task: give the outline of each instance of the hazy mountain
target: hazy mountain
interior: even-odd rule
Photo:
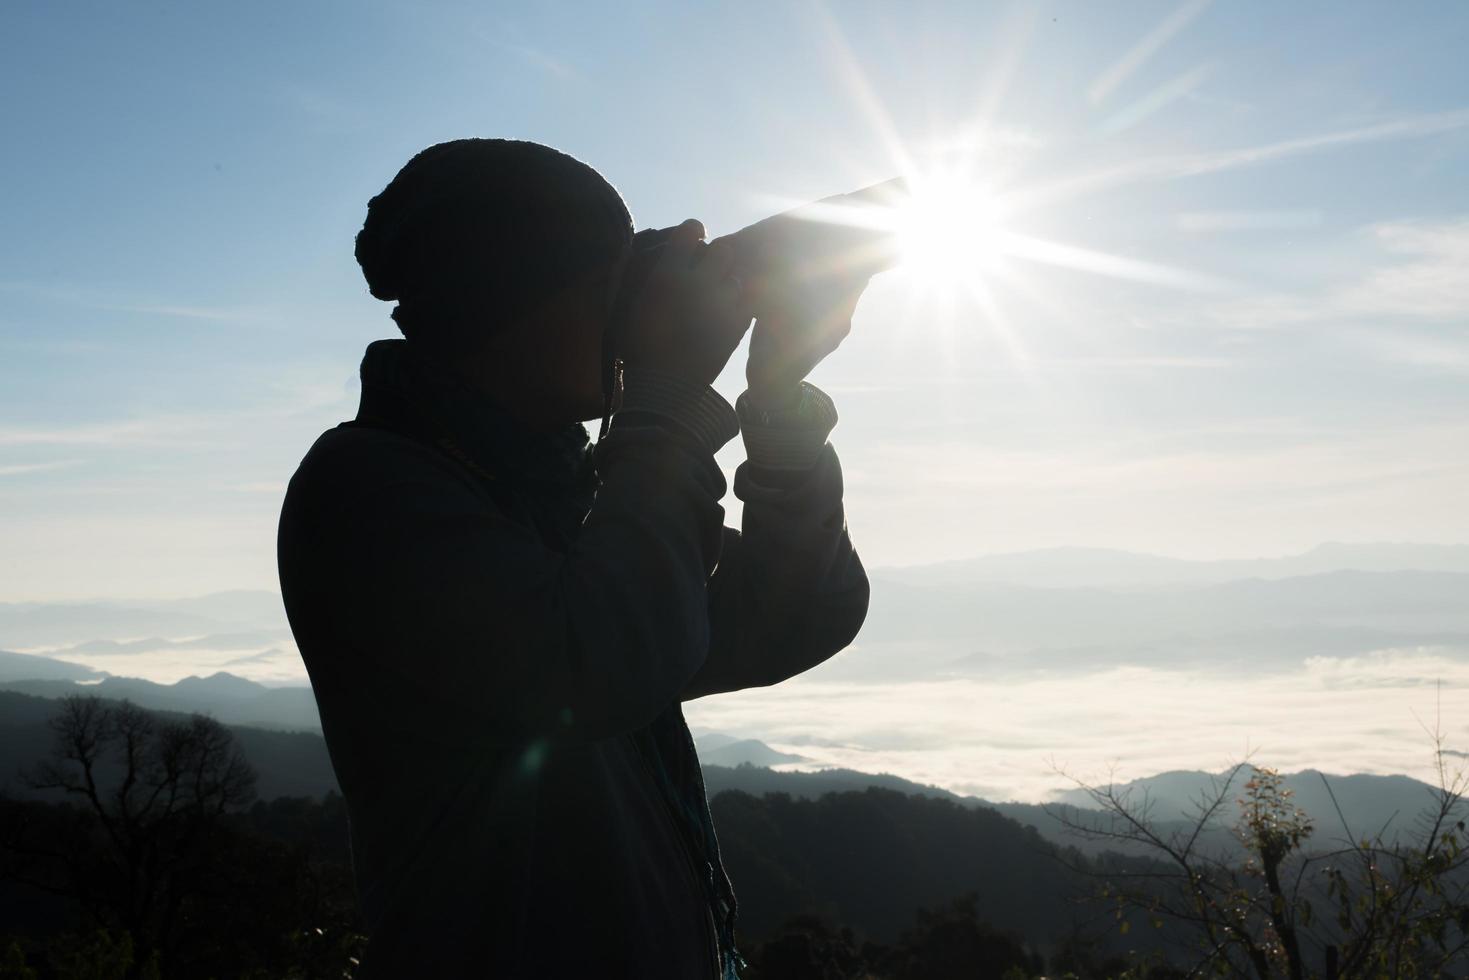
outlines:
[[[691,728],[691,733],[694,737],[695,744],[701,753],[707,750],[711,751],[739,741],[739,738],[721,733],[704,731],[697,728]]]
[[[736,790],[754,795],[781,793],[797,798],[814,799],[827,793],[859,791],[874,787],[915,795],[924,795],[977,805],[990,805],[974,797],[962,796],[938,787],[918,783],[889,774],[872,774],[846,769],[828,769],[812,772],[786,772],[749,764],[730,766],[711,762],[708,755],[701,750],[700,755],[707,792],[711,795],[728,790]]]
[[[254,700],[272,691],[262,685],[225,672],[217,672],[207,677],[190,676],[166,687],[183,700],[242,702]]]
[[[106,675],[86,666],[52,658],[9,652],[0,650],[0,685],[11,681],[34,680],[59,681],[68,682],[95,679]]]
[[[25,679],[0,679],[0,689],[46,698],[56,698],[79,693],[120,700],[126,699],[146,708],[168,711],[207,714],[225,723],[291,730],[320,731],[320,721],[312,691],[305,687],[268,687],[225,672],[218,672],[207,677],[187,677],[169,686],[135,678],[91,674],[82,676],[83,684],[71,679],[30,679],[39,675],[22,673]],[[41,657],[24,657],[25,661],[45,665],[62,663]],[[7,671],[11,676],[30,669],[21,665]],[[5,655],[0,655],[0,671],[6,671]],[[24,655],[7,655],[18,659]]]
[[[1349,658],[1398,649],[1469,659],[1469,547],[1390,545],[1325,545],[1299,556],[1250,562],[1196,562],[1089,549],[1062,549],[874,572],[871,611],[854,650],[819,668],[821,680],[895,682],[961,677],[1001,678],[1016,671],[1090,672],[1124,664],[1251,673],[1298,671],[1309,657]],[[237,676],[287,680],[298,660],[280,638],[288,635],[277,594],[245,591],[166,602],[37,603],[0,605],[0,647],[29,639],[56,659],[0,657],[0,686],[54,698],[87,681],[86,689],[165,710],[206,712],[231,724],[314,730],[320,725],[309,689],[268,689]],[[710,765],[777,765],[801,760],[763,745],[705,735],[699,746]],[[133,669],[119,667],[132,655],[153,654],[159,676],[175,677],[191,645],[202,649],[189,669],[208,676],[165,685],[107,674],[146,673],[141,658]],[[1326,666],[1322,684],[1353,684],[1356,666]],[[1392,657],[1363,662],[1363,670],[1380,680]],[[1432,682],[1431,675],[1388,678],[1401,686]],[[87,666],[65,662],[68,654],[90,658]]]
[[[1091,801],[1080,792],[1064,793],[1056,805],[994,803],[890,775],[835,769],[812,772],[780,772],[758,765],[727,766],[714,761],[722,749],[741,745],[746,752],[773,751],[761,742],[708,733],[700,736],[701,750],[706,788],[711,797],[733,790],[757,796],[773,793],[812,801],[832,793],[860,792],[873,788],[949,801],[971,808],[987,808],[1033,828],[1051,841],[1093,854],[1116,845],[1082,840],[1063,827],[1063,818],[1086,820]],[[322,738],[316,732],[282,732],[233,723],[232,727],[247,757],[260,773],[259,792],[264,800],[284,796],[318,796],[338,788]],[[1405,776],[1326,776],[1355,838],[1393,828],[1411,829],[1417,816],[1433,801],[1431,786]],[[30,795],[16,774],[44,759],[52,748],[52,734],[47,723],[55,709],[55,701],[14,691],[0,691],[0,792]],[[1198,771],[1164,773],[1117,787],[1140,805],[1145,794],[1154,802],[1153,816],[1165,830],[1188,828],[1194,798],[1216,778]],[[1325,847],[1346,835],[1319,772],[1307,771],[1287,776],[1287,786],[1295,791],[1297,803],[1314,818],[1317,829],[1314,842]],[[1234,847],[1228,827],[1235,820],[1234,793],[1211,842],[1221,848]],[[229,689],[245,690],[230,680]]]
[[[917,566],[877,569],[882,578],[916,585],[945,587],[1003,583],[1041,588],[1089,588],[1120,589],[1215,584],[1242,579],[1276,579],[1341,571],[1433,571],[1469,574],[1469,545],[1428,545],[1393,543],[1326,543],[1299,555],[1264,559],[1198,561],[1105,549],[1067,547],[995,555]]]
[[[979,917],[1000,929],[1023,931],[1032,942],[1047,944],[1070,933],[1079,914],[1073,898],[1094,886],[1057,857],[1057,849],[1032,831],[987,808],[961,806],[950,800],[869,788],[808,798],[726,792],[711,800],[711,811],[719,831],[721,851],[741,902],[741,934],[753,938],[767,937],[792,915],[813,913],[848,926],[864,937],[889,943],[911,925],[914,908],[938,909],[960,895],[973,894]],[[904,976],[958,976],[941,970],[933,973],[915,972]]]
[[[813,772],[782,772],[750,765],[732,767],[706,764],[703,772],[709,795],[732,790],[758,795],[777,793],[800,799],[816,799],[826,794],[859,791],[872,787],[953,801],[969,807],[988,808],[1037,831],[1052,842],[1091,854],[1111,850],[1145,855],[1147,849],[1122,847],[1117,842],[1081,837],[1066,825],[1099,826],[1094,802],[1083,791],[1064,792],[1055,803],[1045,805],[988,801],[889,775],[836,769]],[[1315,847],[1327,848],[1349,839],[1330,797],[1333,792],[1355,840],[1385,832],[1385,836],[1418,828],[1418,816],[1435,803],[1435,788],[1409,777],[1361,775],[1331,776],[1310,770],[1286,776],[1286,786],[1294,791],[1296,803],[1312,817],[1316,829],[1312,841]],[[1216,777],[1200,771],[1166,773],[1117,786],[1135,806],[1151,800],[1153,825],[1165,835],[1191,832],[1196,823],[1194,802]],[[1206,847],[1231,853],[1240,847],[1231,830],[1240,812],[1235,801],[1242,794],[1248,771],[1237,779],[1212,830],[1202,837]],[[1469,804],[1459,815],[1469,815]]]
[[[1310,815],[1316,829],[1313,840],[1319,845],[1379,834],[1414,830],[1419,816],[1436,804],[1438,790],[1426,783],[1403,775],[1328,775],[1313,769],[1285,775],[1285,785],[1293,794],[1294,803]],[[1191,819],[1197,812],[1196,800],[1209,793],[1221,775],[1198,771],[1171,771],[1117,785],[1115,789],[1140,805],[1146,798],[1158,820]],[[1232,823],[1239,810],[1232,802],[1242,796],[1249,773],[1248,768],[1239,774],[1228,793],[1227,823]],[[1095,805],[1083,790],[1074,790],[1061,794],[1060,800],[1085,809]],[[1349,826],[1343,826],[1338,806]],[[1469,806],[1459,816],[1469,816]]]
[[[739,739],[720,745],[699,745],[700,760],[707,765],[732,766],[750,765],[757,766],[767,766],[805,761],[805,757],[796,754],[778,751],[755,739]]]
[[[1258,560],[1194,561],[1102,549],[1062,548],[874,571],[871,610],[858,642],[865,655],[841,660],[823,669],[833,678],[886,680],[1011,669],[1062,669],[1126,664],[1211,665],[1225,663],[1291,669],[1309,656],[1353,656],[1384,649],[1428,646],[1469,653],[1469,545],[1326,544],[1298,556]],[[174,600],[0,604],[0,648],[43,648],[60,659],[104,656],[149,655],[166,658],[175,650],[241,651],[239,659],[214,656],[209,669],[236,670],[263,677],[284,677],[270,648],[287,649],[290,636],[278,594],[256,590]]]
[[[981,646],[989,637],[1009,648],[1139,641],[1180,633],[1226,635],[1246,630],[1274,630],[1326,626],[1388,632],[1394,635],[1425,633],[1469,634],[1469,573],[1340,571],[1318,575],[1276,580],[1246,580],[1152,592],[984,584],[925,586],[874,578],[870,613],[861,635],[862,642],[970,637]]]
[[[889,680],[976,671],[1046,668],[1086,668],[1153,663],[1175,666],[1243,665],[1266,669],[1294,669],[1311,656],[1351,656],[1392,648],[1438,647],[1469,655],[1469,573],[1434,571],[1336,571],[1281,579],[1254,579],[1153,589],[1057,588],[940,580],[924,583],[922,574],[889,579],[890,572],[874,573],[870,611],[857,643],[862,655],[843,658],[822,669],[831,678]]]

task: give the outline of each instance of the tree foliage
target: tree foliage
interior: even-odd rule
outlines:
[[[850,928],[834,926],[817,916],[796,916],[767,941],[753,947],[745,980],[939,980],[943,978],[970,980],[1025,980],[1043,973],[1043,957],[1028,946],[1020,935],[996,930],[978,916],[976,897],[971,894],[935,909],[919,909],[915,924],[893,944],[859,940]]]
[[[1253,976],[1261,980],[1369,980],[1445,976],[1464,967],[1469,954],[1469,855],[1465,852],[1464,775],[1447,770],[1442,742],[1435,740],[1440,787],[1414,826],[1395,832],[1388,826],[1351,839],[1317,842],[1312,818],[1297,806],[1278,771],[1246,764],[1235,766],[1198,799],[1189,831],[1162,832],[1147,799],[1137,800],[1114,787],[1083,786],[1101,812],[1095,820],[1064,813],[1060,818],[1076,833],[1144,851],[1164,862],[1160,870],[1107,869],[1099,896],[1112,907],[1119,932],[1126,933],[1139,923],[1159,930],[1167,923],[1183,926],[1193,940],[1179,954],[1191,975]],[[1224,818],[1237,786],[1235,832],[1245,856],[1220,854],[1201,845],[1211,827]]]
[[[47,944],[33,943],[50,976],[120,980],[147,980],[151,977],[238,976],[254,962],[271,968],[260,976],[337,976],[361,943],[355,924],[349,871],[339,862],[313,863],[300,844],[288,844],[247,828],[253,813],[267,823],[275,808],[261,803],[247,811],[254,797],[255,774],[224,725],[200,715],[177,720],[161,719],[129,703],[74,696],[61,701],[51,723],[55,741],[51,758],[25,775],[30,787],[56,795],[63,803],[9,802],[0,807],[0,878],[61,902],[35,925],[65,925]],[[286,963],[312,966],[304,974],[274,968]],[[339,813],[333,837],[345,837],[344,814]]]

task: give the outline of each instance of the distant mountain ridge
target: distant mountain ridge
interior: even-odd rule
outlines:
[[[143,707],[156,710],[207,714],[225,723],[295,731],[320,731],[320,720],[313,693],[309,687],[268,687],[226,672],[217,672],[206,677],[190,676],[172,684],[160,684],[143,679],[110,675],[81,665],[45,657],[0,651],[0,690],[53,699],[72,694],[88,694],[110,699],[128,699]]]
[[[873,568],[872,575],[883,580],[932,587],[984,584],[1001,584],[1039,588],[1149,588],[1215,584],[1246,579],[1273,580],[1342,571],[1377,572],[1436,572],[1469,574],[1469,544],[1329,543],[1296,555],[1256,559],[1194,560],[1102,548],[1062,547],[992,555],[918,565]],[[288,630],[280,594],[264,590],[237,590],[176,599],[110,599],[0,603],[0,647],[60,647],[103,641],[126,644],[142,637],[157,637],[167,641],[218,634],[222,637],[238,631]]]
[[[1249,579],[1158,588],[1048,587],[950,579],[935,580],[924,571],[891,578],[891,570],[872,572],[872,603],[857,645],[868,656],[848,657],[826,669],[829,675],[852,679],[891,680],[974,670],[1094,667],[1158,663],[1173,667],[1228,663],[1274,670],[1298,668],[1305,658],[1351,656],[1398,648],[1444,647],[1464,656],[1469,650],[1469,573],[1441,571],[1338,571],[1273,580]],[[892,656],[871,655],[891,649]]]
[[[994,668],[1009,657],[1017,664],[1062,667],[1103,662],[1180,664],[1224,661],[1279,665],[1312,656],[1345,656],[1398,647],[1440,646],[1469,651],[1469,546],[1389,543],[1326,543],[1301,554],[1277,558],[1201,561],[1095,548],[1054,548],[906,567],[874,568],[871,610],[857,645],[870,649],[901,643],[903,656],[856,659],[823,668],[831,677],[893,679],[907,669],[914,677]],[[211,668],[279,680],[296,673],[281,598],[271,591],[238,591],[173,600],[0,603],[0,649],[26,650],[112,669],[111,659],[145,654],[157,662],[192,650],[209,650]]]
[[[871,788],[948,801],[969,808],[990,809],[1031,828],[1055,843],[1095,854],[1111,845],[1081,840],[1065,828],[1063,819],[1087,820],[1091,801],[1081,794],[1063,793],[1054,805],[986,801],[895,776],[840,769],[799,772],[778,771],[762,765],[717,763],[720,751],[737,745],[742,753],[785,755],[758,741],[705,732],[698,740],[710,748],[700,751],[706,789],[711,798],[732,790],[760,797],[771,793],[812,801],[833,793],[864,792]],[[246,756],[260,773],[259,793],[264,800],[284,796],[319,796],[338,789],[323,739],[317,732],[287,732],[240,724],[230,724]],[[1397,826],[1407,829],[1432,800],[1433,787],[1407,776],[1327,776],[1355,839]],[[0,690],[0,791],[23,797],[31,795],[17,774],[43,760],[51,750],[53,736],[47,723],[55,709],[55,700],[15,691]],[[1166,831],[1188,828],[1192,798],[1216,777],[1201,771],[1159,773],[1118,788],[1133,791],[1132,800],[1141,805],[1145,792],[1154,802],[1153,816]],[[1309,770],[1287,776],[1287,786],[1295,790],[1297,802],[1314,818],[1317,829],[1314,841],[1324,846],[1347,836],[1318,772]],[[1235,846],[1228,830],[1236,815],[1232,802],[1210,840],[1223,850]],[[1231,789],[1230,801],[1242,792],[1243,778]],[[179,717],[183,713],[154,708],[164,715]]]
[[[1359,840],[1366,836],[1413,829],[1414,820],[1437,800],[1438,789],[1422,781],[1403,775],[1348,774],[1332,775],[1309,769],[1283,775],[1285,788],[1292,793],[1292,801],[1312,817],[1317,841]],[[1165,772],[1119,784],[1112,788],[1139,806],[1147,799],[1158,820],[1191,820],[1196,814],[1196,800],[1211,793],[1222,774],[1190,770]],[[1095,805],[1086,793],[1080,789],[1063,792],[1057,800],[1084,809]],[[1250,773],[1247,767],[1231,786],[1227,798],[1231,802],[1242,795]],[[1232,804],[1228,809],[1231,818],[1237,813]],[[1469,817],[1469,804],[1460,813]],[[1345,826],[1337,807],[1346,818]]]
[[[756,766],[769,766],[808,761],[801,755],[777,750],[756,739],[738,739],[714,733],[696,738],[696,743],[701,761],[706,765],[729,766],[751,765]]]
[[[1000,929],[1022,931],[1036,943],[1054,942],[1070,931],[1072,897],[1083,883],[1069,862],[1056,860],[1057,849],[1023,826],[985,808],[960,805],[948,799],[864,787],[858,791],[826,794],[812,799],[722,792],[710,801],[726,867],[737,883],[742,904],[741,933],[745,940],[773,934],[795,915],[816,913],[855,929],[864,937],[891,942],[912,925],[916,909],[944,907],[957,896],[973,894],[977,918]],[[235,740],[259,774],[260,805],[248,811],[253,825],[270,838],[309,852],[314,873],[307,884],[318,889],[335,873],[321,862],[323,854],[348,857],[346,811],[336,799],[327,807],[304,806],[280,797],[321,796],[335,787],[321,737],[235,727]],[[56,820],[63,810],[41,811],[33,802],[61,803],[61,794],[34,790],[10,774],[47,756],[54,736],[47,723],[55,702],[0,691],[0,792],[9,793],[16,804],[3,815]],[[97,785],[110,794],[123,774],[113,761],[98,767]],[[227,861],[210,861],[209,870],[233,889],[236,877]],[[14,887],[0,897],[7,909],[16,907]],[[274,895],[280,879],[271,877],[262,896]]]
[[[101,672],[87,666],[53,658],[12,652],[0,650],[0,684],[12,681],[80,681],[91,680],[106,676],[105,672]]]
[[[282,772],[267,784],[294,787],[294,791],[316,796],[336,787],[319,738],[319,720],[310,688],[270,688],[223,672],[164,685],[133,678],[96,676],[85,667],[28,655],[0,653],[0,699],[9,691],[29,706],[23,714],[29,724],[49,714],[51,700],[74,692],[131,701],[149,709],[177,713],[201,711],[242,730],[260,733],[244,736]],[[754,794],[781,793],[805,799],[875,787],[992,808],[1038,830],[1051,840],[1096,850],[1067,832],[1058,818],[1090,809],[1093,801],[1080,790],[1063,791],[1052,806],[980,800],[892,775],[836,768],[813,771],[778,771],[770,767],[807,761],[799,755],[775,749],[759,740],[706,731],[696,738],[710,796],[730,789]],[[1299,805],[1314,817],[1318,840],[1338,840],[1408,826],[1433,800],[1434,787],[1407,776],[1357,774],[1326,776],[1312,769],[1285,777]],[[1218,775],[1191,770],[1160,773],[1116,786],[1136,803],[1150,800],[1155,818],[1166,826],[1184,827],[1192,816],[1194,801],[1209,788]],[[307,761],[296,759],[268,736],[279,731],[303,732],[318,740],[295,743]],[[54,667],[62,676],[32,681],[7,680],[8,673]],[[0,731],[17,722],[10,714],[18,702],[0,700]],[[1222,843],[1233,814],[1232,803],[1220,828]],[[1244,775],[1231,790],[1230,801],[1242,793]],[[1349,820],[1345,826],[1336,811],[1338,803]]]
[[[802,680],[872,686],[850,703],[881,699],[887,685],[941,681],[1027,684],[1027,697],[1045,699],[1047,678],[1126,677],[1117,667],[1142,667],[1151,682],[1167,684],[1169,674],[1297,682],[1327,699],[1350,687],[1419,688],[1439,676],[1463,674],[1469,655],[1469,545],[1329,544],[1285,558],[1201,562],[1101,549],[1061,548],[907,568],[874,569],[870,614],[855,644]],[[29,652],[0,655],[0,687],[54,698],[77,690],[128,699],[159,710],[203,711],[229,723],[286,730],[320,730],[314,700],[306,687],[269,687],[303,679],[278,594],[259,590],[172,600],[0,604],[0,647]],[[811,762],[795,752],[819,757],[829,743],[879,754],[903,739],[902,727],[929,727],[920,704],[901,726],[854,724],[844,717],[813,715],[808,750],[790,730],[780,750],[756,741],[700,746],[708,765],[788,767]],[[170,682],[188,671],[202,676],[168,684],[136,679],[140,675]],[[1342,769],[1360,762],[1343,749]],[[1125,697],[1118,688],[1098,692],[1100,696]],[[1009,785],[976,777],[975,785]],[[763,712],[762,693],[748,695]]]
[[[873,574],[892,579],[927,585],[998,583],[1046,588],[1138,588],[1214,584],[1243,579],[1278,579],[1340,571],[1388,572],[1405,571],[1469,573],[1469,545],[1438,545],[1399,543],[1350,543],[1328,542],[1300,554],[1274,558],[1202,560],[1176,558],[1104,548],[1062,547],[992,555],[912,566],[877,568]]]

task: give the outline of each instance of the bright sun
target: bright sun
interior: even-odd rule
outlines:
[[[1003,226],[1003,213],[995,198],[983,188],[966,180],[947,177],[910,178],[911,198],[893,209],[891,220],[898,239],[902,269],[912,279],[933,286],[951,286],[995,274],[1007,250],[1007,235]]]
[[[1047,199],[1044,192],[1008,184],[1000,193],[966,160],[929,169],[917,168],[905,159],[907,175],[788,211],[797,219],[876,232],[876,236],[858,235],[851,252],[836,260],[864,266],[875,262],[906,282],[908,311],[903,323],[931,322],[950,336],[974,323],[984,323],[1023,361],[1023,348],[1001,301],[1012,294],[1030,302],[1046,303],[1046,293],[1034,279],[1043,266],[1176,288],[1200,290],[1221,288],[1216,280],[1189,271],[1033,236],[1026,229],[1026,212]]]

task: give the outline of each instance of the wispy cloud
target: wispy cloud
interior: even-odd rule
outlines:
[[[69,459],[43,462],[23,464],[0,465],[0,477],[7,476],[12,476],[51,471],[78,465],[83,461],[78,459]]]
[[[113,290],[100,289],[85,284],[18,281],[0,281],[0,291],[21,294],[40,301],[98,311],[231,323],[271,323],[269,311],[256,308],[171,302],[125,296]]]
[[[543,73],[561,80],[577,80],[583,78],[582,73],[565,57],[553,53],[533,41],[527,33],[516,23],[501,20],[492,28],[483,28],[477,31],[478,38],[484,43],[511,55]]]
[[[1391,332],[1379,330],[1365,333],[1354,338],[1360,347],[1385,361],[1412,366],[1434,372],[1453,374],[1469,374],[1469,340],[1427,337],[1400,332]]]
[[[1312,656],[1305,659],[1302,667],[1312,681],[1328,689],[1399,687],[1432,687],[1446,674],[1462,681],[1469,678],[1469,669],[1455,656],[1456,650],[1425,645],[1420,647],[1379,650],[1360,656],[1339,657],[1331,656]]]
[[[0,427],[0,446],[85,445],[155,445],[176,444],[182,441],[200,440],[208,426],[202,418],[185,416],[158,416],[110,422],[90,422],[71,425],[15,426]]]
[[[1362,280],[1337,292],[1336,301],[1339,308],[1358,314],[1469,321],[1469,215],[1448,221],[1379,224],[1370,231],[1385,252],[1398,260],[1386,262],[1371,270]]]
[[[1313,289],[1255,296],[1218,306],[1203,313],[1219,326],[1236,329],[1267,329],[1300,324],[1371,320],[1387,333],[1400,334],[1398,327],[1404,321],[1420,323],[1469,323],[1469,215],[1434,221],[1383,222],[1359,231],[1357,237],[1369,245],[1366,256],[1345,254],[1335,263],[1340,271],[1330,282]],[[1383,338],[1387,346],[1408,342],[1401,335]]]
[[[111,305],[98,307],[112,311],[225,322],[241,322],[260,318],[258,313],[235,308],[175,305]]]
[[[318,86],[295,81],[285,81],[276,86],[276,98],[290,110],[303,117],[321,131],[342,134],[358,132],[368,129],[377,119],[362,105],[337,96]]]
[[[580,74],[566,61],[538,48],[527,45],[507,45],[508,49],[530,64],[553,76],[564,79],[580,78]]]
[[[0,446],[123,446],[180,447],[218,444],[221,438],[234,442],[249,427],[324,411],[337,407],[347,412],[354,396],[339,383],[317,381],[303,374],[297,381],[284,381],[264,386],[262,398],[252,406],[232,411],[181,413],[176,412],[112,420],[92,420],[66,424],[10,425],[0,427]]]
[[[228,489],[241,493],[279,495],[284,494],[287,484],[283,481],[251,481],[232,485]]]

